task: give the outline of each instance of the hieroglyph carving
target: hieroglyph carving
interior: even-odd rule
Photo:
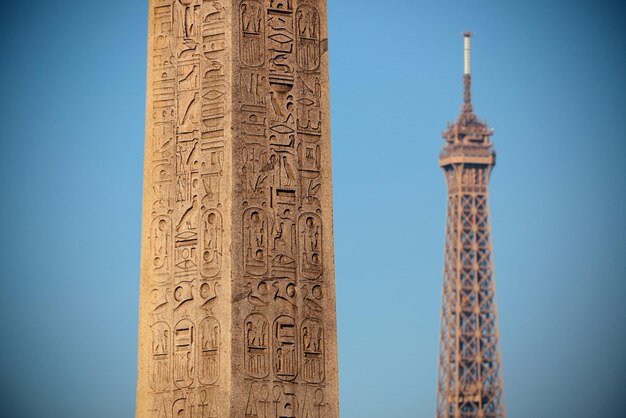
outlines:
[[[171,418],[218,418],[218,404],[217,391],[215,387],[209,387],[204,389],[195,391],[183,392],[181,397],[175,399],[172,405],[171,414]],[[165,412],[154,417],[162,418],[170,418],[169,411]]]
[[[295,387],[297,386],[289,383],[253,382],[249,384],[245,406],[245,418],[325,418],[331,416],[327,414],[327,408],[328,404],[325,400],[325,396],[324,389],[318,387],[308,386]]]
[[[327,406],[324,395],[327,366],[324,318],[334,313],[327,311],[324,251],[324,217],[321,197],[323,193],[323,156],[329,139],[323,137],[325,131],[322,56],[324,49],[322,19],[316,0],[245,0],[240,2],[238,43],[240,55],[238,74],[240,111],[236,119],[238,171],[237,189],[240,193],[240,210],[243,247],[240,251],[243,278],[237,284],[242,303],[244,352],[248,390],[245,417],[322,417]]]
[[[225,171],[225,124],[229,93],[226,68],[230,59],[226,36],[231,5],[225,0],[150,0],[151,15],[150,26],[148,123],[146,133],[146,163],[149,168],[144,187],[144,197],[151,216],[148,233],[149,274],[142,278],[150,287],[146,314],[149,319],[150,355],[146,360],[150,375],[148,382],[153,394],[150,406],[141,406],[139,400],[144,394],[138,393],[137,416],[162,417],[217,418],[219,407],[217,401],[223,345],[220,321],[214,311],[219,299],[221,279],[224,273]]]
[[[292,210],[288,208],[284,209],[278,208],[277,212],[271,224],[270,239],[270,245],[272,272],[275,277],[295,278],[296,267],[297,247],[296,225],[293,219]]]
[[[337,416],[337,393],[332,254],[332,226],[330,198],[326,37],[324,1],[314,0],[150,0],[149,57],[144,204],[140,336],[140,375],[138,387],[138,418],[213,418],[230,416],[264,418],[333,418]]]

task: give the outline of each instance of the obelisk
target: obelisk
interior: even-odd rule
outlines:
[[[148,56],[138,355],[137,418],[326,418],[338,417],[338,388],[332,222],[326,11],[325,0],[149,0]]]

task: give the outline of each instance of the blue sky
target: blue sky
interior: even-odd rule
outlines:
[[[626,114],[626,12],[620,1],[418,1],[328,0],[336,275],[337,286],[341,414],[343,418],[434,417],[435,390],[445,212],[445,184],[437,162],[443,128],[456,117],[461,103],[462,31],[473,30],[473,96],[476,112],[494,127],[498,163],[492,177],[490,198],[506,408],[510,418],[578,418],[618,416],[626,384],[626,268],[623,261],[626,247],[626,136],[622,125]],[[110,0],[103,2],[35,0],[4,5],[0,17],[0,126],[0,230],[0,330],[0,415],[8,417],[133,417],[134,409],[147,16],[146,1]]]

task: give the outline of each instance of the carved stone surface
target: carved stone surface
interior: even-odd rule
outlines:
[[[284,418],[338,417],[338,395],[333,256],[327,54],[326,4],[324,0],[149,0],[148,56],[137,397],[137,418],[206,418],[229,417]]]

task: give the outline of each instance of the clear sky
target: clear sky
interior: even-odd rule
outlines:
[[[626,13],[622,2],[565,0],[419,1],[328,0],[330,43],[331,105],[341,413],[343,418],[434,417],[445,210],[445,184],[437,160],[446,123],[455,119],[461,103],[462,31],[473,30],[473,95],[476,112],[494,127],[498,163],[492,177],[490,198],[506,408],[509,418],[581,418],[622,416],[626,382],[626,172],[624,161],[626,154]],[[4,2],[0,12],[0,192],[0,417],[125,418],[134,416],[138,286],[144,122],[147,2],[143,0]]]

